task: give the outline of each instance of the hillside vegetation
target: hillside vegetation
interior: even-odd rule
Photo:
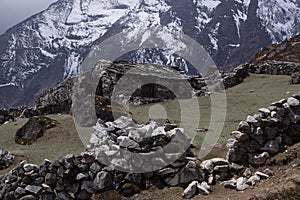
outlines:
[[[250,74],[250,76],[241,84],[226,90],[227,102],[227,114],[226,119],[219,143],[225,144],[231,131],[235,130],[239,122],[246,119],[247,115],[256,113],[259,108],[270,105],[273,102],[288,97],[292,94],[300,91],[300,85],[290,85],[289,82],[290,77],[286,76],[274,76],[268,75]],[[201,116],[200,125],[201,128],[208,128],[211,117],[210,113],[211,111],[211,101],[210,97],[200,97],[199,102],[200,112]],[[180,111],[177,100],[165,102],[159,104],[164,107],[168,115],[168,119],[175,123],[180,123]],[[149,120],[149,111],[153,105],[149,104],[150,105],[138,106],[132,107],[131,111],[135,120],[136,120],[140,123],[143,123]],[[195,133],[195,130],[187,130],[187,132],[193,132],[192,134],[197,134],[194,143],[199,148],[205,135],[205,133]],[[191,106],[186,110],[193,110],[192,104],[186,103],[186,105]]]
[[[42,163],[44,159],[54,160],[69,153],[78,154],[83,151],[84,147],[79,137],[74,124],[73,117],[66,115],[51,115],[49,117],[58,121],[57,127],[47,130],[43,137],[37,140],[35,144],[28,146],[17,145],[14,141],[15,132],[26,123],[27,119],[20,119],[15,122],[0,126],[0,147],[15,154],[17,157],[15,164],[19,161],[25,159],[32,163],[38,164]],[[235,130],[239,121],[244,120],[248,114],[256,113],[258,109],[282,98],[291,96],[286,92],[294,93],[300,91],[299,85],[289,85],[289,76],[283,76],[257,75],[251,74],[243,83],[226,91],[227,99],[227,115],[223,131],[219,141],[220,144],[225,144],[230,135],[231,131]],[[200,128],[208,128],[211,116],[210,111],[211,102],[209,97],[199,97],[199,104],[201,116]],[[180,123],[180,109],[175,108],[179,106],[177,101],[167,101],[159,104],[166,109],[168,118],[171,122]],[[135,120],[140,123],[146,123],[149,119],[149,109],[153,106],[152,104],[141,106],[132,106],[130,110]],[[193,144],[199,149],[206,134],[195,130],[185,130],[191,134],[197,134]],[[4,173],[9,170],[2,170],[0,173]],[[190,107],[187,110],[194,108]]]
[[[0,126],[0,148],[4,149],[16,155],[16,159],[14,164],[11,168],[17,165],[20,160],[26,160],[31,163],[36,164],[41,164],[46,158],[53,161],[61,156],[66,155],[70,153],[75,154],[79,154],[85,149],[79,137],[74,124],[73,117],[66,115],[52,115],[48,117],[58,121],[57,126],[54,128],[47,130],[43,137],[39,138],[34,144],[26,146],[16,144],[14,139],[16,131],[24,125],[28,120],[26,119],[19,119],[15,122],[7,124]],[[0,174],[3,174],[10,169],[0,171]]]
[[[256,54],[252,60],[249,62],[252,64],[260,64],[264,62],[273,61],[278,61],[289,62],[300,63],[300,57],[299,59],[300,49],[300,35],[298,35],[288,40],[285,41],[280,44],[274,44],[270,46],[263,48],[263,50]]]

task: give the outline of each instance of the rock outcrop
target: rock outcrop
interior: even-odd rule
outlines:
[[[270,46],[265,47],[258,53],[254,56],[250,62],[252,64],[257,65],[268,62],[273,61],[277,61],[295,63],[300,63],[299,55],[300,45],[299,40],[300,42],[300,35],[297,35],[288,40],[286,40],[279,44],[274,44]]]
[[[30,118],[28,122],[16,132],[15,138],[15,142],[22,145],[29,145],[35,142],[38,138],[42,137],[45,131],[46,130],[52,128],[56,126],[56,121],[46,117],[40,117],[42,116],[38,117],[34,117]]]
[[[71,109],[72,101],[72,94],[73,82],[74,82],[72,78],[70,78],[65,80],[57,86],[42,93],[36,102],[36,110],[40,113],[45,114],[43,115],[50,114],[55,114],[59,113],[64,114],[69,114]]]

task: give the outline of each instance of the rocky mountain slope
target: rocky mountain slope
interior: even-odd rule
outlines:
[[[270,46],[266,47],[261,51],[255,55],[255,57],[249,62],[252,64],[261,64],[267,62],[274,61],[283,62],[287,62],[300,63],[300,59],[299,55],[300,51],[300,35],[298,35],[294,37],[279,44],[274,44]]]
[[[136,30],[143,30],[158,26],[163,26],[170,30],[184,33],[204,46],[220,69],[228,69],[236,66],[248,60],[262,47],[285,40],[300,32],[299,12],[300,8],[300,2],[296,0],[265,1],[261,0],[228,0],[224,1],[212,0],[189,0],[185,1],[177,0],[150,1],[146,0],[113,0],[109,1],[97,0],[59,0],[47,9],[35,15],[10,29],[0,37],[0,82],[1,106],[31,103],[36,95],[47,88],[52,87],[65,78],[78,74],[81,70],[79,66],[91,49],[102,41],[126,28],[132,28]],[[134,62],[148,62],[160,64],[181,65],[186,69],[185,62],[178,61],[177,57],[161,51],[143,49],[131,53],[127,58]],[[165,36],[161,35],[161,40],[169,40]],[[168,42],[176,48],[176,43]]]

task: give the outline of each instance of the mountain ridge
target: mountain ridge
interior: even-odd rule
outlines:
[[[162,1],[134,0],[127,1],[123,0],[106,1],[100,0],[91,0],[87,1],[79,0],[59,0],[51,5],[45,10],[33,16],[13,27],[0,37],[0,90],[5,90],[8,84],[20,88],[23,98],[13,104],[23,104],[31,103],[39,91],[52,87],[66,78],[81,73],[80,65],[90,50],[107,38],[122,31],[125,27],[129,27],[143,30],[148,27],[161,26],[180,31],[204,46],[221,70],[231,69],[249,60],[259,49],[272,43],[276,43],[295,34],[300,32],[300,23],[296,20],[300,15],[295,12],[300,10],[299,1],[291,0],[282,2],[272,1],[265,3],[259,0],[228,0],[224,1],[212,0],[189,0],[184,2],[177,0],[172,1],[166,0]],[[179,65],[187,70],[186,63],[173,56],[159,52],[138,50],[128,56],[131,62],[144,63],[148,62],[160,64]],[[1,102],[2,106],[10,104],[9,100]],[[269,13],[265,20],[261,18],[264,13]],[[289,5],[286,11],[279,3],[285,6]],[[281,28],[281,33],[278,32],[277,27]],[[294,22],[294,29],[290,28]],[[277,21],[272,21],[272,16]]]

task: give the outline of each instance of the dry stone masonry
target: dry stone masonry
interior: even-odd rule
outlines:
[[[0,170],[7,168],[12,164],[15,157],[12,153],[9,152],[2,149],[0,149]]]
[[[228,88],[233,87],[243,82],[243,80],[250,74],[248,73],[258,74],[279,75],[286,75],[291,76],[291,80],[290,83],[292,84],[296,84],[300,83],[300,79],[299,75],[300,71],[300,64],[298,63],[287,62],[273,61],[269,61],[259,64],[254,64],[248,63],[239,66],[230,72],[223,73],[222,76],[225,88]]]
[[[15,119],[14,115],[12,111],[7,109],[0,109],[0,125],[8,121],[14,121]]]
[[[231,135],[235,138],[229,140],[227,145],[229,149],[227,157],[229,162],[238,164],[256,166],[264,165],[267,159],[286,149],[285,148],[287,144],[289,146],[299,142],[300,142],[300,92],[287,99],[283,99],[273,103],[267,108],[263,108],[259,109],[259,113],[254,115],[249,115],[245,121],[240,122],[237,131],[233,131]]]
[[[20,108],[14,111],[15,112],[4,109],[0,110],[0,124],[15,119],[11,117],[19,117],[20,115],[27,118],[39,115],[65,113],[71,113],[71,107],[76,105],[72,100],[74,81],[89,79],[89,76],[97,76],[97,81],[99,81],[96,86],[95,108],[97,116],[107,121],[113,120],[109,107],[111,102],[110,97],[114,87],[119,79],[129,70],[139,66],[135,80],[143,80],[143,73],[147,73],[152,66],[153,76],[159,79],[167,70],[169,76],[169,82],[177,84],[181,89],[181,85],[185,85],[185,81],[189,82],[193,89],[192,94],[181,94],[186,98],[192,96],[206,96],[210,94],[207,88],[207,83],[212,84],[210,78],[206,77],[189,77],[182,74],[177,69],[164,66],[140,65],[135,65],[127,63],[117,62],[99,61],[93,70],[92,75],[84,74],[76,79],[72,78],[67,79],[57,86],[42,93],[36,102],[36,108]],[[297,84],[299,81],[299,74],[300,68],[299,64],[295,63],[273,61],[269,61],[262,64],[254,65],[249,63],[239,66],[230,72],[222,73],[222,80],[226,89],[240,84],[250,73],[280,75],[287,75],[291,76],[290,84]],[[131,98],[127,97],[133,103],[139,103],[141,104],[153,102],[157,102],[175,98],[173,93],[166,88],[155,85],[149,85],[142,88],[137,89],[133,95],[130,92]],[[220,80],[215,80],[216,83],[220,83]],[[87,96],[84,95],[78,98],[84,98]],[[120,112],[120,116],[124,114]],[[128,83],[130,85],[130,79]],[[149,91],[152,91],[150,95]]]
[[[219,183],[226,188],[242,191],[254,186],[263,179],[267,179],[274,174],[269,168],[261,172],[252,168],[264,165],[267,159],[285,150],[286,145],[291,145],[300,141],[300,92],[289,98],[272,103],[271,107],[259,109],[259,113],[252,116],[248,116],[246,120],[239,123],[238,130],[232,132],[233,139],[230,139],[227,145],[229,149],[227,159],[221,158],[215,158],[199,162],[194,156],[191,150],[191,144],[183,129],[178,129],[176,125],[165,122],[151,121],[145,125],[138,125],[131,118],[123,117],[111,122],[98,121],[86,150],[80,155],[66,155],[53,162],[46,159],[42,165],[33,165],[23,161],[14,169],[0,178],[0,199],[89,199],[98,194],[111,190],[115,190],[125,195],[131,195],[152,186],[163,187],[181,186],[186,188],[182,194],[182,198],[191,198],[196,194],[207,195],[212,192],[210,186]],[[164,157],[158,158],[152,157],[147,163],[139,162],[132,162],[135,158],[122,153],[122,149],[134,153],[150,154],[162,148]],[[118,166],[133,167],[141,166],[145,171],[148,167],[159,163],[167,166],[152,172],[137,173],[118,170]],[[183,147],[187,148],[183,155],[178,158],[173,148]],[[171,142],[175,144],[172,149],[164,149]],[[167,163],[175,157],[175,162]],[[182,140],[186,146],[182,145]]]
[[[289,62],[275,61],[268,61],[261,64],[256,65],[250,64],[246,64],[245,67],[247,67],[250,73],[262,74],[279,75],[292,75],[292,74],[300,71],[300,64],[298,63]]]
[[[87,150],[88,152],[92,152],[95,156],[101,157],[104,163],[116,163],[115,167],[120,166],[128,170],[134,168],[136,172],[139,170],[143,172],[148,171],[153,171],[155,165],[159,168],[164,167],[182,157],[183,163],[177,163],[177,165],[184,165],[190,160],[195,160],[194,155],[190,149],[191,141],[185,134],[183,129],[179,128],[174,124],[151,121],[146,125],[138,125],[130,118],[123,116],[113,122],[108,122],[104,123],[99,120],[97,124],[94,128],[94,132],[91,137]],[[173,169],[169,171],[178,171]],[[139,156],[135,159],[135,155]],[[142,154],[134,154],[135,153],[140,153]],[[176,182],[174,185],[178,185]]]
[[[122,117],[112,122],[103,123],[99,121],[95,129],[88,146],[87,151],[78,156],[68,155],[60,158],[53,163],[46,159],[42,165],[33,165],[24,161],[17,167],[0,178],[0,199],[90,199],[91,197],[109,190],[115,190],[125,195],[131,195],[137,193],[142,189],[146,189],[152,186],[162,187],[171,186],[180,186],[185,187],[194,181],[200,183],[197,190],[201,193],[206,194],[209,188],[205,181],[205,172],[201,169],[199,161],[194,156],[190,149],[190,141],[186,137],[183,130],[178,128],[174,124],[166,123],[161,124],[153,121],[146,125],[138,125],[130,118]],[[146,163],[137,163],[129,162],[135,158],[122,157],[117,154],[122,148],[133,152],[150,153],[155,150],[158,150],[173,138],[178,135],[181,141],[187,142],[187,151],[182,155],[178,159],[174,152],[166,153],[164,158],[154,158]],[[166,166],[153,172],[138,173],[126,172],[120,170],[116,170],[116,166],[103,163],[108,159],[113,159],[109,157],[112,155],[116,162],[125,166],[135,164],[143,166],[150,166],[156,163],[160,163],[164,165],[167,160],[176,158],[177,160]],[[172,142],[177,144],[176,148],[179,148],[176,140]],[[179,146],[183,146],[181,142]]]

